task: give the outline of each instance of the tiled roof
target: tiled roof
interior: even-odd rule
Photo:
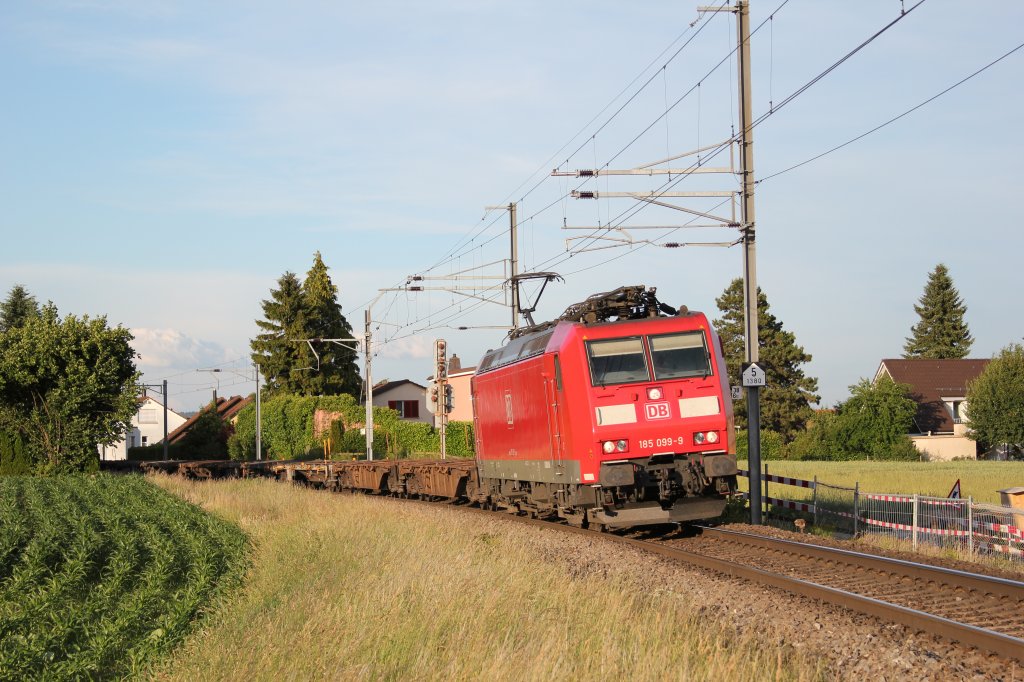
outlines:
[[[253,396],[244,397],[240,396],[233,396],[229,398],[217,398],[217,414],[225,421],[229,421],[235,417],[244,407],[254,400]],[[206,411],[207,407],[204,408],[192,416],[175,430],[168,434],[167,439],[169,444],[179,443],[196,422],[201,414]]]
[[[984,359],[884,359],[881,363],[876,374],[876,381],[885,371],[895,382],[911,385],[910,397],[919,404],[915,422],[919,433],[936,432],[953,432],[953,419],[942,398],[965,398],[967,390],[967,384],[980,374],[990,360]]]
[[[374,394],[378,395],[396,388],[405,384],[410,384],[421,389],[426,390],[426,387],[407,379],[392,381],[387,381],[373,387]]]

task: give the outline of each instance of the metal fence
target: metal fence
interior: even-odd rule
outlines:
[[[765,488],[763,497],[767,511],[772,507],[792,510],[813,516],[815,525],[826,526],[855,535],[871,535],[887,537],[916,549],[924,547],[950,549],[966,555],[980,554],[1000,556],[1012,561],[1024,563],[1024,510],[996,505],[975,503],[970,499],[952,499],[916,495],[862,492],[858,487],[839,486],[816,480],[810,481],[770,475],[766,465],[763,477]],[[796,501],[768,495],[769,483],[810,489],[810,500]],[[740,470],[740,476],[747,476],[748,472]]]
[[[814,485],[814,525],[821,525],[826,522],[838,530],[855,535],[859,530],[859,516],[858,512],[859,492],[859,486],[848,487],[829,484],[819,481],[815,476]]]

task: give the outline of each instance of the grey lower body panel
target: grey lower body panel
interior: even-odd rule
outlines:
[[[658,504],[639,506],[613,510],[597,509],[591,512],[591,519],[610,528],[619,528],[667,523],[674,523],[715,518],[721,515],[726,505],[726,500],[722,498],[693,497],[680,499],[669,509],[664,509]]]
[[[579,462],[572,460],[559,461],[555,460],[495,460],[477,459],[481,478],[529,481],[558,484],[579,484],[581,480]]]

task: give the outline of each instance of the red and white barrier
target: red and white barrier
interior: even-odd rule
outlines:
[[[810,481],[773,475],[772,474],[766,475],[762,474],[763,481],[813,489],[816,483]],[[738,475],[742,476],[749,477],[749,470],[738,470]]]
[[[815,507],[813,504],[809,504],[797,502],[770,497],[767,497],[762,499],[769,504],[803,512],[814,513]],[[744,499],[749,499],[749,493],[744,492],[739,494]]]
[[[912,504],[914,501],[914,496],[880,494],[874,493],[862,493],[860,497],[870,500],[886,502]],[[965,500],[955,500],[945,501],[919,498],[917,503],[926,505],[956,507],[962,507],[969,503]]]

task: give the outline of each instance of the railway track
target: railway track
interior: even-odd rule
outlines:
[[[721,529],[701,526],[699,536],[684,539],[644,540],[604,534],[609,540],[629,544],[670,559],[770,586],[900,624],[956,642],[1024,662],[1024,582],[982,575],[873,555]]]
[[[1024,663],[1024,582],[982,575],[862,553],[716,528],[700,527],[697,537],[680,537],[678,533],[644,540],[613,533],[601,533],[516,514],[505,514],[459,505],[465,512],[499,516],[527,524],[628,545],[674,561],[737,577],[859,612]],[[216,469],[217,462],[197,462],[174,472],[203,479],[239,475],[234,469],[223,472]],[[320,462],[304,463],[307,473],[304,482],[320,485],[314,473]]]

